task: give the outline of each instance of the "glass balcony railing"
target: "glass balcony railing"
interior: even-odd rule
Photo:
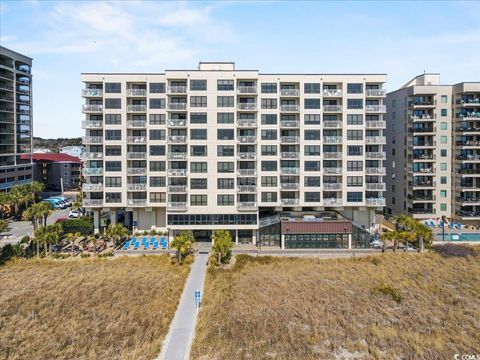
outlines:
[[[186,210],[187,208],[187,203],[185,202],[168,202],[167,205],[167,209],[171,211],[178,210]]]
[[[281,138],[281,142],[284,143],[299,143],[300,141],[300,140],[299,136],[282,136]]]
[[[127,202],[128,206],[146,206],[147,202],[146,199],[128,199]]]
[[[341,112],[342,110],[342,105],[324,105],[323,108],[324,112]]]
[[[379,198],[367,198],[366,201],[366,205],[369,206],[385,206],[386,203],[385,198],[381,197]]]
[[[342,183],[324,183],[323,186],[324,190],[332,190],[337,191],[342,189]]]
[[[365,107],[365,111],[371,113],[385,113],[386,111],[386,106],[384,105],[366,105]]]
[[[102,112],[103,110],[103,105],[93,104],[86,104],[82,106],[82,110],[84,113],[97,112]]]
[[[299,152],[281,152],[281,158],[288,159],[298,159],[299,157]]]
[[[327,206],[342,206],[342,199],[334,198],[324,198],[323,201],[324,205]]]
[[[299,203],[299,199],[297,198],[282,198],[281,201],[283,205],[287,205],[291,206],[298,205]]]
[[[146,159],[146,152],[127,152],[127,159],[129,160]]]
[[[167,105],[167,109],[175,111],[175,110],[179,111],[183,111],[187,109],[187,103],[168,103]]]
[[[241,193],[256,193],[257,191],[257,187],[254,185],[238,185],[237,187],[237,191]]]
[[[300,96],[300,92],[299,89],[281,89],[280,92],[280,96],[285,97],[298,97]]]
[[[239,202],[237,205],[238,210],[256,210],[257,208],[257,203],[255,202]]]
[[[145,128],[146,126],[146,120],[130,120],[128,121],[127,122],[127,127],[132,128]]]
[[[145,144],[146,142],[146,137],[144,136],[128,136],[127,138],[127,142],[130,143],[141,144]]]
[[[340,136],[324,136],[323,138],[323,142],[326,144],[341,144],[342,142],[342,137]]]
[[[186,193],[187,191],[187,186],[185,185],[169,185],[167,188],[167,192],[172,193]]]
[[[145,97],[146,95],[146,89],[127,89],[127,96],[132,97]]]
[[[281,183],[281,189],[284,190],[298,190],[299,188],[299,183]]]
[[[103,95],[103,90],[101,89],[82,89],[82,96],[85,97],[102,97]]]
[[[343,155],[342,152],[324,152],[323,155],[324,159],[342,159]]]
[[[342,95],[342,90],[340,89],[323,89],[323,96],[326,97],[341,97]]]
[[[282,167],[281,169],[281,173],[284,174],[298,174],[299,170],[299,168],[295,167]]]
[[[103,184],[100,183],[96,184],[88,183],[84,183],[82,186],[82,191],[87,192],[92,191],[96,192],[103,191]]]
[[[240,160],[255,160],[256,158],[256,153],[252,152],[241,152],[237,153],[237,155]]]
[[[386,90],[384,89],[366,89],[366,96],[369,97],[382,97],[386,96]]]
[[[82,169],[83,175],[88,176],[102,175],[103,173],[103,168],[91,168],[87,167]]]
[[[86,207],[102,206],[103,204],[103,199],[85,199],[84,197],[83,202],[83,206]]]
[[[280,107],[280,111],[283,112],[299,112],[300,110],[300,106],[295,104],[281,104]]]
[[[127,190],[130,191],[145,191],[146,189],[146,184],[142,183],[128,183],[127,186]]]

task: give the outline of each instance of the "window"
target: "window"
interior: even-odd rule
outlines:
[[[305,161],[304,164],[304,170],[307,171],[320,171],[321,168],[320,161]]]
[[[305,192],[305,202],[320,202],[320,192]]]
[[[155,98],[150,98],[149,101],[149,108],[152,109],[165,109],[165,99]]]
[[[207,162],[191,162],[190,165],[190,172],[193,173],[207,173]]]
[[[234,138],[234,130],[232,129],[217,129],[217,140],[233,140]]]
[[[120,177],[105,177],[105,187],[121,187],[122,185],[122,178]]]
[[[277,130],[261,130],[261,139],[264,140],[277,140]]]
[[[166,185],[166,177],[152,176],[149,180],[150,187],[165,187]]]
[[[217,189],[234,189],[234,179],[226,178],[221,178],[217,179]]]
[[[441,163],[440,166],[440,170],[445,171],[447,170],[447,163]]]
[[[154,129],[150,129],[152,130],[149,130],[149,139],[152,140],[165,140],[165,130]]]
[[[363,115],[361,114],[347,114],[347,124],[350,125],[363,125]]]
[[[347,93],[350,94],[362,94],[363,92],[363,84],[359,83],[351,83],[347,84]]]
[[[150,93],[165,93],[165,87],[166,89],[165,83],[150,83]]]
[[[217,173],[233,173],[234,171],[234,162],[218,162],[217,165]]]
[[[277,202],[278,200],[277,201],[278,196],[277,192],[262,192],[261,195],[261,201],[264,202]]]
[[[207,123],[207,114],[205,113],[191,113],[190,116],[190,123],[193,124],[203,124]]]
[[[153,203],[165,203],[166,201],[166,193],[156,192],[151,192],[150,195],[150,202]]]
[[[217,107],[234,107],[234,97],[232,96],[218,96],[217,99]]]
[[[264,187],[276,187],[278,182],[278,178],[275,176],[262,176],[261,179],[261,186]]]
[[[321,185],[321,179],[320,177],[306,176],[304,179],[305,188],[306,187],[320,187]]]
[[[363,162],[361,161],[347,161],[347,171],[363,171]]]
[[[304,155],[307,156],[319,156],[321,151],[319,145],[305,145],[304,148]]]
[[[207,97],[205,96],[191,96],[190,99],[190,106],[193,107],[207,107]]]
[[[109,98],[105,99],[105,109],[121,109],[121,99],[116,99]]]
[[[190,132],[190,139],[193,140],[207,140],[207,129],[191,129]]]
[[[193,156],[207,156],[207,146],[192,145],[190,148],[190,155]]]
[[[441,149],[441,157],[447,157],[447,149]]]
[[[440,210],[443,211],[447,211],[447,204],[445,203],[441,203],[440,206]]]
[[[227,124],[234,123],[234,113],[217,113],[217,123],[220,124]]]
[[[111,171],[120,172],[121,170],[121,161],[106,161],[105,163],[105,167],[106,171]]]
[[[166,117],[165,114],[150,114],[149,117],[149,124],[152,125],[165,125],[166,121]]]
[[[275,114],[262,114],[261,117],[261,124],[264,125],[276,125],[277,123],[277,115]]]
[[[307,125],[320,125],[321,121],[321,119],[320,114],[305,114],[304,117],[304,124]]]
[[[440,197],[445,198],[447,197],[447,190],[441,190],[440,193]]]
[[[150,161],[150,171],[165,171],[165,161]]]
[[[363,177],[359,176],[347,176],[347,186],[350,187],[354,187],[363,186]]]
[[[121,114],[105,114],[105,124],[110,125],[120,125],[121,123]]]
[[[441,103],[447,103],[448,101],[448,99],[446,95],[442,95],[441,98]]]
[[[105,155],[108,156],[121,156],[121,146],[106,146],[105,149]]]
[[[363,200],[363,193],[361,192],[347,192],[347,202],[362,202]]]
[[[447,184],[447,177],[445,176],[441,176],[440,179],[441,184]]]
[[[363,140],[363,130],[347,130],[347,140]]]
[[[222,156],[234,156],[234,146],[232,145],[218,145],[217,148],[217,156],[221,157]]]
[[[448,137],[446,136],[441,136],[441,142],[442,144],[446,144],[448,141]]]
[[[234,89],[234,81],[232,80],[217,80],[217,90],[220,91],[233,91]]]
[[[105,93],[121,93],[121,83],[105,83]]]
[[[261,170],[264,171],[277,171],[277,161],[262,161],[261,164]]]
[[[121,201],[121,193],[113,192],[106,192],[105,194],[105,198],[107,203],[120,203]],[[66,183],[65,181],[64,183]]]
[[[262,145],[261,148],[261,154],[264,156],[276,156],[277,154],[277,145]]]
[[[316,93],[316,94],[320,93],[320,83],[305,83],[304,86],[304,93]]]
[[[441,122],[441,130],[447,130],[448,128],[448,123],[446,122]]]
[[[320,130],[305,130],[304,132],[304,136],[305,140],[320,140]]]
[[[227,195],[221,194],[223,195],[217,195],[217,205],[220,206],[230,206],[234,205],[234,195]]]
[[[448,110],[446,109],[441,109],[441,116],[443,117],[448,116]]]
[[[163,145],[151,145],[149,148],[149,154],[152,156],[165,156],[165,146]]]
[[[207,204],[207,195],[190,195],[190,205],[193,206],[206,206]]]
[[[277,107],[277,99],[261,99],[261,108],[264,109],[276,109]]]
[[[361,156],[363,153],[363,147],[361,146],[348,146],[347,149],[347,154],[350,156]]]
[[[275,83],[261,83],[261,93],[277,93],[277,84]]]
[[[105,130],[105,140],[121,140],[121,130]]]
[[[190,188],[193,189],[207,189],[207,182],[208,182],[206,178],[194,178],[190,179]]]
[[[207,81],[205,80],[190,80],[190,90],[195,91],[206,91],[207,89]]]
[[[304,108],[307,109],[320,109],[321,104],[320,99],[304,99]]]
[[[347,109],[363,109],[363,100],[361,99],[347,99]]]

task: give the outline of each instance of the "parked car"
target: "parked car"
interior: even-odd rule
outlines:
[[[49,198],[49,199],[42,200],[42,202],[49,202],[55,210],[56,209],[64,209],[68,206],[62,202],[61,202],[57,199],[53,199]]]
[[[382,242],[378,240],[375,240],[370,243],[370,247],[376,249],[381,249],[383,247],[383,243]]]
[[[45,200],[52,199],[56,200],[62,204],[66,205],[65,206],[65,208],[71,206],[71,202],[69,202],[66,198],[59,196],[55,196],[57,197],[51,197]]]
[[[77,210],[71,210],[69,214],[69,218],[79,218],[81,215],[81,213]]]

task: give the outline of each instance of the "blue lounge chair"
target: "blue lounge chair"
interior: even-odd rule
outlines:
[[[455,224],[451,222],[450,224],[449,222],[449,229],[454,229],[455,225]]]
[[[139,246],[140,248],[140,243],[139,242],[135,242],[134,246],[134,250],[138,250]]]
[[[150,244],[148,243],[150,242],[146,242],[144,245],[144,250],[148,250]]]
[[[168,248],[168,244],[167,241],[161,241],[162,250],[166,250]]]
[[[150,237],[150,242],[151,246],[156,240],[155,237],[151,236],[153,237]]]
[[[435,227],[435,225],[434,221],[429,221],[428,224],[429,227]]]
[[[124,243],[123,248],[123,250],[128,250],[128,249],[130,245],[130,240],[128,240]]]
[[[457,229],[462,229],[462,224],[461,223],[457,223],[456,226]]]
[[[144,244],[147,243],[147,238],[148,237],[144,236],[141,241],[143,245]]]
[[[156,240],[153,244],[153,250],[158,250],[159,244]]]

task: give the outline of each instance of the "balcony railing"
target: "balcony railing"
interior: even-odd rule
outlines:
[[[168,124],[169,127],[186,127],[187,125],[187,121],[183,119],[169,119],[167,124]]]
[[[168,136],[167,141],[168,139],[168,143],[181,144],[182,144],[186,143],[187,139],[187,137],[185,136]]]
[[[459,155],[456,157],[458,160],[471,161],[480,161],[480,153],[479,155],[475,155],[467,154],[465,155]]]
[[[238,127],[247,128],[256,128],[257,126],[257,122],[256,120],[244,119],[238,119],[237,121],[237,125]]]
[[[237,205],[238,210],[256,210],[257,208],[257,203],[255,202],[239,202]]]
[[[172,211],[177,210],[186,210],[187,208],[187,203],[185,202],[168,202],[167,205],[167,209]]]
[[[341,206],[342,204],[342,199],[334,198],[325,198],[323,201],[324,205],[327,206]]]
[[[473,168],[471,169],[467,168],[465,169],[457,169],[458,174],[465,175],[476,175],[480,174],[480,168]]]
[[[254,136],[239,136],[237,139],[239,143],[250,144],[252,144],[256,143],[256,137]]]
[[[237,88],[237,92],[240,94],[256,94],[257,92],[257,88],[254,86],[238,86]]]
[[[238,175],[241,176],[256,176],[256,169],[238,169],[237,172]]]
[[[171,193],[186,193],[187,191],[187,186],[185,185],[170,185],[167,187],[167,191]]]
[[[326,144],[341,144],[342,142],[342,137],[340,136],[324,136],[323,138],[323,142]]]
[[[386,152],[366,152],[365,155],[367,160],[386,160]]]
[[[342,189],[342,183],[324,183],[323,186],[324,190],[337,190],[337,191]]]
[[[103,157],[103,153],[101,152],[85,152],[85,159],[88,160],[93,160],[102,159]]]
[[[146,89],[127,89],[127,96],[134,97],[138,96],[141,97],[145,97],[146,95]]]
[[[167,92],[171,94],[185,94],[187,91],[187,87],[185,86],[171,86],[167,87]]]
[[[103,137],[99,136],[85,136],[83,139],[83,143],[86,144],[102,144],[103,142]]]
[[[146,199],[129,199],[127,200],[128,206],[146,206],[147,202]]]
[[[128,168],[127,170],[127,174],[130,175],[146,175],[146,168]]]
[[[283,128],[297,128],[300,126],[300,122],[295,120],[282,120],[280,123],[280,127]]]
[[[366,96],[369,97],[382,97],[386,96],[386,90],[384,89],[366,89]]]
[[[299,188],[299,183],[281,183],[281,189],[284,190],[298,190]]]
[[[342,105],[324,105],[323,107],[323,111],[326,112],[341,112],[342,110]]]
[[[384,121],[366,121],[366,127],[369,128],[378,129],[382,129],[386,128],[386,122]]]
[[[298,159],[299,157],[299,152],[281,152],[281,158],[288,159]]]
[[[326,128],[341,128],[342,126],[342,122],[340,121],[327,121],[329,120],[325,121],[323,125],[325,129]]]
[[[300,111],[300,107],[301,106],[292,104],[293,105],[287,104],[284,104],[280,105],[280,111],[283,112],[298,112]]]
[[[170,110],[178,110],[182,111],[187,109],[187,103],[168,103],[167,105],[167,109]]]
[[[366,167],[366,174],[369,175],[385,175],[386,173],[386,168],[384,167]]]
[[[85,207],[102,206],[103,204],[103,199],[85,199],[84,197],[83,202],[83,206]]]
[[[366,201],[366,205],[371,206],[385,206],[386,200],[385,202],[385,198],[367,198]]]
[[[146,126],[146,121],[144,120],[130,120],[127,122],[127,126],[130,128],[145,128]]]
[[[300,142],[300,138],[297,136],[282,136],[281,138],[281,142],[284,143],[298,143]]]
[[[92,120],[87,120],[82,122],[82,128],[86,129],[89,128],[101,128],[103,127],[103,123],[102,121]]]
[[[386,144],[386,137],[384,136],[366,136],[365,141],[366,139],[366,144]]]
[[[82,110],[84,113],[97,112],[102,112],[103,108],[103,105],[95,105],[85,104],[87,105],[82,105]]]
[[[282,198],[281,201],[283,205],[298,205],[299,203],[299,199],[295,198]]]
[[[256,153],[252,152],[241,152],[237,153],[237,155],[240,160],[255,160],[256,158]]]
[[[171,160],[185,160],[187,157],[187,153],[183,152],[169,152],[168,155],[168,159]]]
[[[365,106],[365,110],[366,112],[375,113],[385,113],[386,111],[386,106],[384,105],[367,105]]]
[[[252,111],[256,110],[257,104],[255,103],[238,103],[237,106],[238,110],[247,110]]]
[[[102,97],[103,95],[103,90],[101,89],[82,89],[82,96],[85,97]]]
[[[167,173],[168,173],[169,176],[182,176],[182,177],[187,175],[187,169],[169,169]]]
[[[281,173],[284,174],[298,174],[299,170],[297,167],[282,167],[281,169]]]
[[[326,97],[341,97],[342,95],[342,90],[338,89],[324,89],[323,92],[323,96]]]
[[[88,176],[102,175],[103,173],[103,168],[89,168],[87,167],[82,169],[83,175]]]
[[[146,159],[146,152],[127,152],[127,159],[131,160],[142,159]]]
[[[342,152],[324,152],[323,155],[324,159],[342,159],[343,155]]]
[[[257,187],[254,185],[238,185],[237,187],[237,191],[241,193],[256,193],[257,191]]]
[[[127,142],[129,143],[142,144],[146,143],[146,137],[144,136],[128,136],[127,138]]]
[[[280,91],[280,96],[285,97],[299,97],[300,93],[299,89],[283,89],[281,90]]]
[[[146,105],[127,105],[127,112],[146,112]]]
[[[146,184],[142,183],[131,183],[127,184],[127,190],[130,191],[145,191],[146,189]]]
[[[325,167],[323,170],[324,174],[333,175],[338,175],[342,173],[342,168],[338,167],[334,168],[335,167]]]
[[[386,189],[386,184],[384,183],[366,183],[366,190],[369,191],[385,191]]]
[[[410,119],[414,121],[432,121],[436,119],[436,117],[434,114],[430,115],[428,114],[424,114],[426,115],[410,115]]]
[[[101,183],[96,184],[90,183],[84,183],[82,186],[82,191],[88,192],[86,191],[103,191],[103,184]]]

